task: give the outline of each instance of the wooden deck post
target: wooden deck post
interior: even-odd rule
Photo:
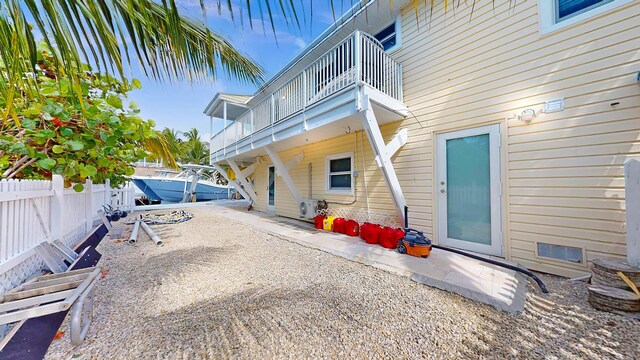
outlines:
[[[640,161],[634,159],[630,159],[625,162],[624,168],[625,180],[626,223],[627,260],[630,265],[640,268]]]

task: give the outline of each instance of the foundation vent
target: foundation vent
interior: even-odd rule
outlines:
[[[582,248],[566,246],[552,244],[546,243],[537,243],[537,253],[538,257],[542,257],[565,261],[576,263],[583,263],[583,250]]]

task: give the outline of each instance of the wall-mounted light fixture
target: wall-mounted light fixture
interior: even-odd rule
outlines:
[[[519,116],[519,120],[527,124],[531,123],[532,120],[536,117],[536,113],[535,110],[529,108],[522,111],[522,112]]]

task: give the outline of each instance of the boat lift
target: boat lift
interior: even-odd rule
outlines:
[[[188,203],[196,201],[196,188],[200,179],[204,175],[204,171],[218,172],[228,181],[229,185],[233,185],[236,191],[240,192],[246,199],[251,199],[245,188],[234,181],[230,180],[221,168],[205,165],[185,164],[180,166],[188,172],[184,187],[184,194],[181,203]],[[190,180],[190,186],[187,186]]]
[[[196,196],[195,191],[197,187],[198,182],[202,176],[204,169],[192,168],[196,165],[183,165],[187,169],[187,173],[186,180],[184,186],[184,190],[183,198],[180,203],[196,202]],[[191,184],[187,190],[187,187],[190,178]]]

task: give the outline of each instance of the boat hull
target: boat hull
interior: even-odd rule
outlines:
[[[137,187],[151,200],[157,200],[165,202],[179,202],[183,199],[185,187],[185,179],[167,179],[145,178],[133,178],[132,180]],[[228,188],[202,182],[198,182],[195,191],[197,201],[208,201],[228,198]],[[186,189],[190,189],[191,185],[191,181],[186,181]]]

